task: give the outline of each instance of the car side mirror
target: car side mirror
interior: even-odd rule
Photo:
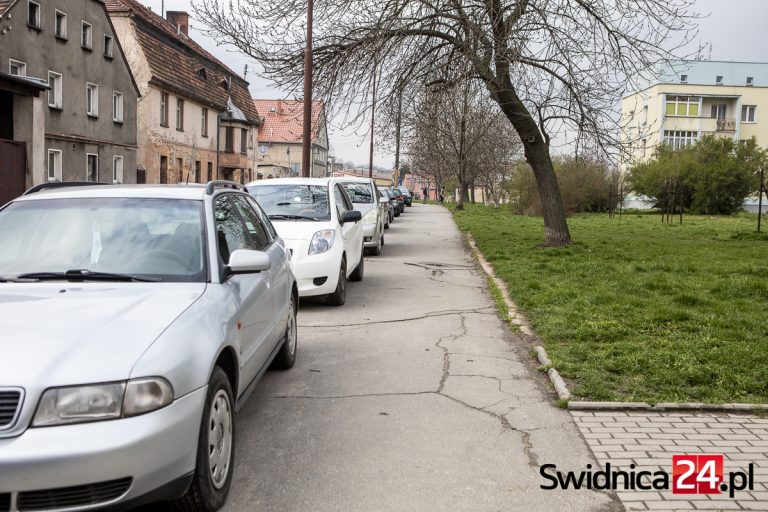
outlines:
[[[269,256],[265,252],[248,249],[237,249],[231,253],[227,267],[227,274],[238,274],[257,273],[263,271],[269,270],[271,264]]]
[[[385,197],[380,197],[379,199],[379,203],[387,204],[389,201],[389,199]]]
[[[354,210],[349,210],[351,211],[346,211],[343,215],[341,219],[341,224],[349,222],[356,222],[361,221],[362,215],[360,211]]]

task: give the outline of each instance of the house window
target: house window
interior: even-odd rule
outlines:
[[[61,181],[62,177],[62,150],[48,149],[48,164],[47,175],[48,181]]]
[[[62,109],[62,75],[52,71],[48,71],[48,84],[50,88],[47,92],[48,98],[48,106],[54,108]]]
[[[208,111],[207,107],[202,109],[201,122],[201,133],[202,137],[208,137]]]
[[[207,182],[208,182],[212,181],[213,177],[212,166],[212,162],[208,162],[207,165]]]
[[[166,184],[167,182],[168,159],[167,156],[160,156],[160,174],[159,178],[161,184]]]
[[[687,74],[684,74],[680,75],[680,82],[683,83],[687,83],[688,79],[688,75]]]
[[[749,86],[753,86],[754,84],[754,78],[752,77],[747,77],[746,81],[746,85]]]
[[[87,154],[86,171],[86,181],[98,182],[98,155],[94,154]]]
[[[727,104],[714,104],[711,108],[711,117],[719,120],[723,120],[726,118],[727,108]]]
[[[110,36],[105,34],[104,37],[104,57],[112,59],[113,55],[113,38]]]
[[[241,129],[240,154],[246,154],[247,152],[247,129]]]
[[[194,182],[196,183],[200,183],[201,173],[201,162],[199,161],[195,161],[195,167]]]
[[[87,83],[86,86],[86,109],[87,115],[94,117],[98,117],[98,85]]]
[[[123,183],[123,156],[113,156],[112,182],[115,184]]]
[[[645,158],[646,158],[647,152],[647,139],[641,139],[641,147],[642,157]]]
[[[89,50],[92,49],[92,25],[82,20],[81,39],[81,46],[84,48]]]
[[[161,93],[160,118],[160,125],[166,127],[168,126],[168,115],[169,97],[168,93]]]
[[[718,75],[717,77],[716,75],[716,85],[722,85],[723,81],[723,77]]]
[[[113,93],[113,122],[123,123],[123,93],[115,91]]]
[[[177,158],[176,161],[176,168],[178,176],[178,180],[180,181],[184,181],[183,170],[183,162],[182,158]]]
[[[184,125],[184,100],[180,98],[177,98],[176,119],[176,130],[183,131]]]
[[[674,116],[699,117],[699,97],[691,96],[670,96],[672,95],[666,97],[666,116]]]
[[[26,76],[26,63],[12,59],[9,59],[9,74],[17,76]]]
[[[67,15],[61,11],[55,10],[55,37],[62,39],[67,39]]]
[[[695,143],[697,139],[697,132],[693,131],[670,131],[664,131],[664,143],[676,150]]]
[[[38,3],[28,0],[28,20],[27,22],[30,27],[39,28],[41,27],[40,18],[40,6]]]
[[[234,153],[233,143],[233,139],[234,135],[233,131],[233,127],[225,127],[225,152],[230,153]]]
[[[756,105],[744,105],[742,109],[741,121],[747,123],[752,123],[756,122]]]

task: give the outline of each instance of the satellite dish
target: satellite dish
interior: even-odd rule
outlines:
[[[268,146],[264,145],[260,145],[258,149],[259,153],[263,155],[265,155],[268,151]]]

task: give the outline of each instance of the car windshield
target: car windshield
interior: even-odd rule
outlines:
[[[347,182],[343,182],[342,184],[353,203],[370,203],[374,202],[372,189],[371,185],[367,183]]]
[[[10,278],[32,274],[31,278],[48,279],[63,278],[62,273],[88,270],[94,277],[107,278],[133,277],[137,280],[154,280],[192,282],[204,282],[207,277],[203,239],[203,201],[172,199],[121,198],[66,198],[15,202],[0,211],[0,276]]]
[[[378,188],[379,191],[383,197],[390,198],[391,196],[389,192],[386,188]]]
[[[248,187],[248,191],[252,194],[270,218],[274,220],[284,220],[288,219],[301,220],[330,220],[330,213],[328,195],[328,187],[323,185],[289,184],[276,184],[274,185],[257,185]]]

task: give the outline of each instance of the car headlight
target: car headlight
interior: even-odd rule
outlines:
[[[41,398],[32,425],[36,427],[100,421],[132,416],[153,411],[169,404],[173,399],[173,391],[170,383],[161,378],[143,378],[124,382],[82,386],[54,388],[46,390]]]
[[[365,214],[362,218],[363,225],[364,224],[375,224],[377,219],[377,211],[378,210],[374,209]]]
[[[321,230],[316,232],[312,238],[309,246],[308,255],[325,253],[332,248],[335,238],[335,230]]]

